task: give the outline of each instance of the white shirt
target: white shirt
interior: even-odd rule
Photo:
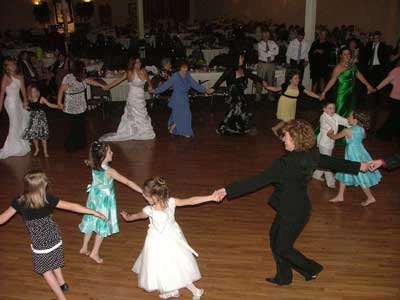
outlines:
[[[380,65],[380,62],[378,56],[378,50],[380,43],[381,42],[376,43],[375,46],[373,56],[373,61],[372,65],[374,66],[376,65]],[[374,47],[374,44],[371,46]]]
[[[340,125],[347,127],[349,127],[349,125],[347,119],[335,113],[333,116],[331,116],[324,112],[321,116],[320,119],[320,133],[318,134],[317,141],[318,146],[320,146],[324,147],[328,149],[333,149],[335,144],[335,141],[328,137],[327,134],[330,130],[333,130],[334,134],[337,134],[339,126]]]
[[[269,62],[273,62],[275,58],[275,56],[277,56],[279,52],[279,47],[274,41],[270,40],[266,42],[263,40],[257,44],[258,58],[260,61]]]
[[[291,59],[297,61],[298,57],[298,53],[300,45],[300,41],[296,38],[289,43],[286,54],[286,60],[289,64]],[[304,40],[303,39],[301,43],[302,45],[300,59],[301,60],[303,60],[308,61],[308,57],[309,47],[308,43]]]

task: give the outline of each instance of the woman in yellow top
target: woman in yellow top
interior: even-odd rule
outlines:
[[[286,82],[280,87],[277,87],[265,85],[263,86],[268,90],[274,92],[282,92],[278,102],[277,113],[277,118],[279,121],[276,125],[271,128],[275,136],[278,136],[278,131],[288,122],[295,119],[296,113],[297,100],[302,97],[303,93],[311,97],[315,98],[320,99],[318,95],[313,92],[306,89],[300,83],[300,72],[296,70],[291,70],[293,71],[289,71]]]

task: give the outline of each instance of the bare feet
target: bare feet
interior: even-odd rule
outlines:
[[[36,157],[37,157],[39,153],[39,149],[36,149],[33,155]]]
[[[81,248],[79,252],[80,254],[88,256],[90,253],[87,248]]]
[[[45,158],[49,158],[50,156],[46,151],[44,154]]]
[[[89,257],[96,262],[100,264],[103,263],[103,259],[98,256],[99,255],[90,254]]]
[[[328,201],[332,203],[343,202],[344,200],[344,198],[339,196],[337,196],[333,198]]]
[[[279,136],[278,133],[277,129],[274,127],[271,128],[271,129],[274,135],[277,137]]]
[[[376,199],[372,197],[373,198],[368,198],[364,201],[360,204],[365,207],[377,201],[376,200]]]

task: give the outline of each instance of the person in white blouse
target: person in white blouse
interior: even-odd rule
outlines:
[[[286,54],[286,63],[290,64],[291,68],[297,68],[301,73],[301,77],[303,80],[304,69],[308,63],[308,59],[309,45],[304,39],[304,30],[301,29],[297,31],[297,37],[289,43]]]
[[[320,118],[320,131],[317,138],[317,145],[321,154],[331,156],[335,145],[335,140],[329,138],[327,134],[331,131],[335,134],[338,133],[339,125],[347,127],[349,126],[347,119],[335,113],[336,105],[332,102],[326,101],[324,104],[323,112]],[[323,181],[322,176],[325,176],[326,185],[330,188],[335,188],[335,178],[332,172],[328,171],[316,170],[313,174],[313,178],[318,180]]]
[[[272,36],[271,32],[267,30],[263,30],[262,35],[262,40],[257,44],[258,58],[257,71],[257,75],[264,80],[268,82],[269,85],[274,85],[274,81],[275,59],[279,52],[279,46],[272,40]],[[256,89],[256,101],[261,101],[262,86],[261,84],[257,84]],[[273,100],[271,92],[268,99]]]

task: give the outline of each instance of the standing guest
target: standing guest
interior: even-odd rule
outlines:
[[[330,57],[333,47],[327,39],[327,32],[324,28],[319,34],[319,38],[313,42],[309,52],[309,57],[311,76],[313,86],[312,87],[313,92],[323,91],[326,83],[329,79],[329,63]]]
[[[59,107],[55,104],[51,103],[45,98],[40,95],[39,87],[33,83],[27,87],[28,93],[28,106],[30,113],[30,119],[28,125],[23,134],[22,138],[26,140],[32,140],[35,148],[34,156],[37,156],[39,153],[39,140],[41,141],[43,148],[44,155],[47,159],[49,156],[47,146],[47,141],[49,137],[49,131],[47,119],[44,107],[45,106],[56,109]]]
[[[229,97],[228,101],[229,107],[224,119],[219,125],[216,130],[218,134],[225,135],[243,135],[252,132],[251,119],[251,113],[248,112],[248,105],[245,97],[244,92],[247,87],[249,78],[258,83],[262,83],[267,84],[261,78],[253,74],[251,70],[246,69],[245,62],[245,57],[243,53],[237,57],[233,58],[232,66],[226,69],[225,71],[210,90],[211,94],[225,81],[227,82]]]
[[[39,80],[39,76],[36,70],[29,60],[29,55],[28,51],[23,51],[19,54],[18,61],[18,67],[19,69],[22,73],[25,81],[28,86],[31,82],[38,82]]]
[[[168,122],[168,129],[170,134],[179,136],[183,136],[187,138],[193,137],[192,122],[192,116],[190,108],[188,93],[192,87],[200,93],[211,92],[194,80],[188,71],[188,63],[184,61],[180,63],[179,71],[174,73],[170,79],[157,88],[152,91],[156,95],[164,92],[170,88],[173,87],[173,92],[168,105],[172,109]]]
[[[262,39],[257,45],[258,56],[257,71],[257,76],[266,81],[270,85],[274,85],[275,58],[279,53],[279,48],[277,44],[272,39],[272,33],[268,30],[264,30],[262,33]],[[260,83],[257,83],[256,88],[256,101],[260,101],[263,87]],[[269,94],[269,99],[274,101],[272,94]]]
[[[388,118],[382,127],[377,132],[377,137],[384,140],[391,140],[392,138],[396,138],[400,139],[400,62],[399,65],[393,69],[385,79],[377,86],[377,91],[383,88],[390,83],[392,87],[389,100],[391,107],[390,113]]]
[[[373,38],[371,42],[367,43],[366,48],[367,53],[368,69],[367,77],[370,82],[375,86],[379,84],[385,77],[385,69],[389,61],[388,51],[387,47],[385,43],[381,41],[381,31],[374,31]]]
[[[90,215],[85,215],[79,227],[82,233],[84,233],[83,244],[80,250],[80,254],[87,255],[97,263],[102,263],[103,259],[100,256],[100,248],[104,238],[110,236],[119,232],[114,181],[115,180],[126,185],[133,190],[142,194],[142,190],[137,184],[120,174],[108,165],[112,161],[113,153],[109,145],[101,142],[96,141],[91,144],[89,152],[89,158],[86,162],[88,166],[92,168],[92,184],[88,186],[89,195],[87,201],[87,207],[100,212],[107,217],[107,222],[97,219]],[[93,248],[89,252],[89,243],[93,233],[96,234]]]
[[[58,100],[57,100],[59,108],[63,110],[68,116],[70,120],[70,130],[68,134],[64,145],[67,152],[74,152],[84,148],[86,143],[85,122],[85,114],[87,109],[86,96],[86,89],[88,84],[104,88],[106,87],[92,79],[87,78],[86,67],[84,63],[80,61],[76,61],[73,65],[72,69],[72,73],[67,74],[63,79],[58,91]]]
[[[271,128],[275,136],[279,136],[279,130],[288,122],[295,119],[296,116],[297,100],[301,98],[305,94],[309,96],[314,98],[319,99],[319,96],[313,92],[306,89],[301,84],[300,72],[297,70],[292,70],[288,72],[286,81],[281,87],[277,87],[265,85],[266,89],[273,92],[282,92],[278,102],[277,111],[276,116],[279,121],[276,125]]]
[[[310,219],[312,207],[308,189],[308,183],[315,169],[320,168],[356,174],[361,170],[365,171],[369,168],[367,163],[352,162],[323,155],[315,148],[315,139],[314,130],[308,122],[301,120],[293,120],[285,126],[283,139],[287,153],[273,162],[270,166],[258,174],[238,182],[229,185],[217,191],[221,197],[226,195],[230,199],[254,192],[270,184],[275,184],[276,188],[269,200],[269,204],[277,213],[270,229],[270,245],[276,264],[277,271],[275,277],[265,279],[269,282],[278,285],[291,285],[293,275],[292,270],[298,271],[307,281],[315,279],[324,267],[318,263],[306,257],[293,246]]]
[[[132,271],[138,274],[138,286],[149,292],[156,291],[160,292],[159,297],[163,299],[174,298],[179,298],[179,289],[186,288],[192,292],[193,296],[192,300],[200,300],[205,291],[196,287],[193,283],[201,279],[201,275],[196,261],[194,256],[199,256],[190,246],[187,242],[180,227],[175,219],[175,211],[176,207],[185,206],[192,206],[213,201],[221,201],[223,198],[218,198],[216,192],[207,196],[196,196],[185,199],[171,198],[169,189],[164,179],[160,177],[154,177],[145,181],[143,188],[143,194],[149,205],[143,208],[141,212],[134,214],[129,214],[124,211],[120,213],[126,221],[132,221],[149,218],[150,223],[144,246],[132,269]]]
[[[307,66],[308,62],[309,45],[304,39],[304,29],[297,29],[297,37],[289,43],[286,54],[286,61],[291,67],[299,70],[301,75],[301,81],[303,78],[304,72],[304,68]]]
[[[106,86],[107,90],[116,86],[127,79],[129,87],[128,96],[123,114],[117,130],[116,132],[103,135],[100,139],[102,141],[113,141],[140,140],[150,140],[155,138],[155,134],[147,111],[144,87],[147,82],[149,86],[149,91],[152,91],[152,85],[149,78],[149,75],[143,67],[140,58],[130,58],[127,70],[121,78],[117,79]]]
[[[338,133],[339,125],[343,126],[348,127],[348,123],[347,119],[342,117],[334,112],[336,107],[334,103],[326,101],[323,106],[323,113],[320,118],[320,131],[317,138],[317,145],[320,153],[329,156],[331,156],[335,145],[334,141],[328,137],[327,133],[333,131],[334,135]],[[313,174],[313,178],[318,180],[323,181],[322,177],[324,174],[326,184],[330,188],[335,188],[335,178],[332,172],[325,170],[316,170]]]
[[[30,147],[29,142],[22,139],[22,135],[29,121],[29,113],[24,109],[28,104],[24,80],[23,76],[17,73],[17,67],[15,59],[11,58],[5,58],[3,67],[4,73],[1,81],[0,100],[0,113],[2,110],[4,105],[6,111],[9,119],[9,131],[5,142],[3,146],[0,150],[0,159],[5,159],[11,156],[23,156],[30,152]],[[20,93],[22,93],[24,106],[21,101]]]
[[[340,61],[334,69],[330,79],[324,90],[321,94],[321,100],[324,100],[328,91],[332,88],[337,80],[338,82],[336,94],[336,112],[341,116],[347,118],[354,109],[356,105],[355,90],[355,86],[356,78],[359,79],[366,87],[369,94],[375,91],[375,90],[362,74],[351,61],[352,57],[350,48],[345,47],[340,50],[339,55]]]
[[[57,300],[67,300],[63,291],[67,291],[69,287],[65,281],[61,270],[64,266],[64,249],[63,242],[58,225],[53,219],[52,215],[55,208],[83,214],[90,214],[97,218],[107,221],[106,217],[100,213],[77,204],[61,200],[47,191],[48,179],[44,172],[38,171],[31,171],[24,176],[24,191],[22,195],[14,199],[8,209],[0,215],[0,225],[5,223],[14,216],[17,212],[22,215],[25,225],[31,236],[31,245],[34,271],[43,277],[56,296]]]
[[[348,121],[350,128],[343,129],[339,134],[334,134],[333,130],[327,133],[329,137],[334,140],[346,137],[345,159],[358,162],[367,161],[371,161],[371,157],[363,145],[362,141],[365,137],[365,130],[369,128],[370,117],[367,113],[361,110],[356,110],[350,114]],[[328,201],[335,203],[344,201],[344,194],[346,186],[360,186],[368,198],[360,204],[363,206],[367,206],[377,201],[369,188],[378,184],[382,177],[378,170],[377,171],[354,175],[341,173],[337,173],[336,177],[340,182],[340,187],[337,196]]]

